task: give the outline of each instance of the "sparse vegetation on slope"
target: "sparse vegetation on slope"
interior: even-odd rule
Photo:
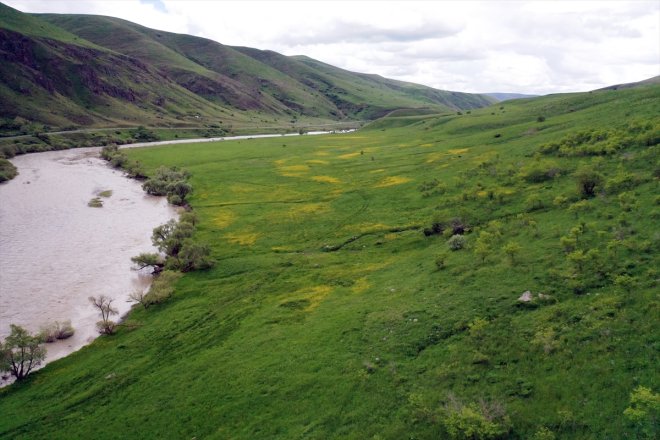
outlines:
[[[492,99],[479,95],[435,90],[428,87],[345,71],[307,58],[286,57],[273,52],[231,47],[206,39],[150,29],[127,21],[109,17],[59,14],[24,14],[0,3],[0,135],[35,134],[73,128],[127,128],[139,126],[177,128],[195,128],[220,134],[268,128],[270,132],[293,131],[315,127],[343,127],[378,117],[398,108],[430,108],[436,111],[473,108],[489,104]],[[44,149],[56,149],[55,145],[30,139]],[[15,152],[37,151],[21,142]],[[66,136],[66,145],[71,146],[76,140]],[[127,139],[123,133],[114,138]]]
[[[649,127],[644,133],[658,133],[660,86],[647,87],[520,100],[463,114],[392,116],[358,132],[341,135],[247,140],[214,144],[181,145],[126,151],[129,160],[138,160],[150,176],[161,166],[186,168],[195,191],[188,198],[198,216],[195,239],[208,245],[217,264],[208,271],[188,273],[178,280],[168,301],[134,309],[113,338],[104,338],[36,373],[19,385],[0,390],[0,436],[15,438],[110,438],[119,437],[184,438],[562,438],[653,438],[657,435],[658,295],[658,141],[625,143],[601,155],[543,153],[544,147],[592,130],[626,134],[631,126]],[[597,185],[586,185],[583,176],[598,176]],[[570,146],[575,152],[591,143]]]

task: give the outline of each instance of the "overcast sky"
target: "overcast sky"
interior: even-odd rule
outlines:
[[[590,90],[608,85],[642,80],[660,74],[660,1],[560,1],[460,2],[438,1],[413,2],[357,1],[274,1],[108,0],[102,1],[0,0],[8,5],[25,12],[100,14],[123,18],[153,28],[209,38],[224,44],[269,49],[288,55],[305,55],[345,69],[419,83],[442,89],[467,92],[512,92],[538,94]]]

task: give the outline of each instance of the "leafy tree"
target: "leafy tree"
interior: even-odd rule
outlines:
[[[517,243],[512,241],[510,241],[502,248],[503,250],[507,255],[511,264],[515,265],[517,261],[517,256],[520,252],[522,250],[521,246]]]
[[[574,214],[575,219],[579,218],[580,213],[589,211],[593,208],[592,207],[587,200],[581,200],[572,204],[568,207],[568,211]]]
[[[195,270],[207,269],[213,266],[213,262],[210,256],[210,248],[205,244],[196,243],[190,239],[185,240],[175,261],[177,268],[183,272],[187,272]]]
[[[31,335],[27,330],[17,325],[11,324],[10,326],[11,330],[10,335],[6,337],[4,343],[0,345],[0,370],[4,371],[8,371],[15,377],[17,381],[23,380],[36,367],[45,359],[46,351],[40,344],[41,341],[39,337]]]
[[[142,253],[130,259],[136,266],[137,270],[143,269],[148,267],[152,267],[154,272],[158,272],[165,266],[165,262],[164,258],[160,255],[156,253]]]
[[[575,250],[575,251],[568,253],[567,256],[568,261],[572,263],[578,273],[582,273],[584,268],[587,261],[587,254],[582,250]]]
[[[658,417],[660,414],[660,395],[652,392],[650,389],[643,386],[639,386],[631,392],[630,399],[630,406],[624,410],[623,414],[628,420],[634,424],[636,429],[643,439],[653,439],[657,438],[658,432]]]
[[[576,180],[579,194],[584,198],[590,198],[595,196],[597,188],[603,184],[603,176],[593,168],[588,166],[581,166],[575,173]]]
[[[562,236],[560,239],[560,243],[565,253],[568,254],[572,252],[576,249],[577,245],[577,241],[575,237],[567,236]]]
[[[487,231],[481,231],[476,241],[474,249],[474,253],[480,258],[481,263],[484,263],[486,258],[492,251],[492,244],[494,240],[494,235]]]
[[[189,223],[194,226],[198,223],[198,218],[196,212],[192,211],[186,211],[179,215],[179,221],[183,223]]]
[[[191,237],[194,231],[194,226],[187,222],[178,222],[174,219],[172,219],[164,224],[154,228],[152,235],[152,243],[158,250],[164,253],[168,256],[177,256],[183,245],[184,240]]]

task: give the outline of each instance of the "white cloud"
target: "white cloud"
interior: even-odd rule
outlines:
[[[287,55],[303,54],[342,68],[425,84],[444,89],[475,92],[504,91],[527,93],[545,93],[588,90],[616,83],[632,82],[660,74],[660,4],[656,1],[634,1],[580,2],[574,1],[450,2],[266,1],[99,0],[84,1],[6,0],[6,4],[26,12],[86,13],[116,16],[153,28],[206,37],[228,45],[238,45],[274,50]]]

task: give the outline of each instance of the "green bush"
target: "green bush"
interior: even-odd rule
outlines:
[[[466,238],[462,235],[457,235],[459,234],[451,236],[451,237],[447,242],[447,243],[449,247],[452,251],[456,251],[461,249],[465,247],[466,243]]]
[[[6,159],[0,157],[0,182],[8,181],[14,178],[18,174],[17,170],[13,164]]]
[[[560,168],[554,161],[546,160],[539,161],[536,161],[521,168],[519,175],[520,178],[529,183],[538,183],[553,179],[560,175]]]
[[[497,403],[481,400],[477,403],[463,404],[454,399],[445,407],[443,424],[449,438],[459,440],[476,440],[501,439],[505,438],[510,431],[511,427],[511,422],[503,406]]]
[[[643,386],[639,386],[630,393],[630,406],[625,409],[623,413],[626,418],[632,423],[636,432],[641,439],[653,439],[657,438],[658,432],[658,418],[660,415],[660,395],[652,392],[652,390]]]
[[[593,168],[588,166],[581,166],[574,174],[580,196],[584,198],[590,198],[595,196],[597,189],[603,184],[603,176]]]
[[[184,205],[186,196],[192,191],[192,187],[187,181],[189,174],[176,168],[159,167],[156,171],[153,177],[147,180],[142,187],[148,194],[160,196],[167,196],[170,203],[177,205]]]

